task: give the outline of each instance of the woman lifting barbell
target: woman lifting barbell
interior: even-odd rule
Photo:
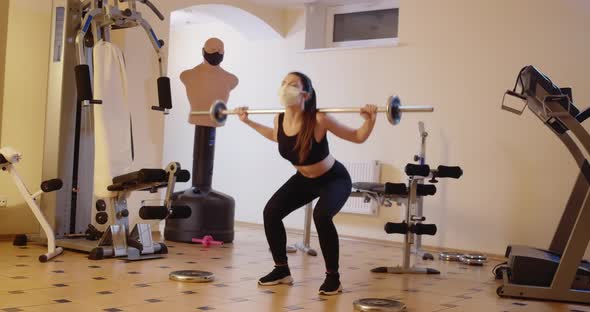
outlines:
[[[316,94],[311,81],[305,74],[293,72],[286,76],[279,91],[280,100],[285,107],[285,112],[277,115],[274,121],[274,129],[249,120],[246,106],[235,109],[241,120],[271,141],[278,142],[280,155],[291,162],[298,171],[269,199],[264,210],[264,224],[266,236],[275,264],[274,270],[259,280],[260,285],[292,284],[293,280],[289,271],[286,249],[286,233],[282,220],[290,213],[319,197],[313,215],[326,268],[326,278],[319,290],[320,294],[333,295],[342,291],[339,275],[339,237],[332,218],[341,210],[351,192],[351,178],[345,167],[330,155],[327,137],[328,131],[341,138],[355,143],[362,143],[368,138],[374,128],[378,107],[373,105],[367,105],[359,110],[365,121],[359,129],[353,129],[338,122],[329,115],[317,112],[316,101]]]

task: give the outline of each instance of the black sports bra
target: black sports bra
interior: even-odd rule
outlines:
[[[284,113],[279,114],[277,138],[278,142],[279,151],[282,157],[290,161],[293,165],[300,166],[312,165],[325,159],[329,154],[329,147],[326,134],[319,144],[313,137],[311,149],[307,157],[303,162],[299,162],[298,151],[295,150],[295,147],[298,135],[291,136],[287,136],[284,131],[283,125]]]

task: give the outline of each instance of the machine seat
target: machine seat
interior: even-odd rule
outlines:
[[[143,169],[113,178],[113,184],[106,188],[110,191],[121,191],[144,190],[152,190],[164,187],[166,187],[168,183],[168,174],[166,170],[162,169]],[[176,182],[188,182],[190,179],[190,172],[187,170],[181,170],[176,173]]]
[[[362,182],[357,182],[352,184],[353,188],[354,189],[360,191],[366,191],[374,193],[383,194],[385,193],[385,185],[380,183]]]

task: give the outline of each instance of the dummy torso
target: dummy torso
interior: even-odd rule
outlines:
[[[234,75],[226,71],[219,66],[214,66],[205,61],[203,63],[191,69],[185,71],[179,76],[186,88],[186,93],[191,106],[191,111],[208,111],[216,100],[222,100],[227,104],[230,92],[238,85],[238,78]],[[189,123],[201,126],[216,127],[216,123],[211,120],[209,116],[189,116]]]

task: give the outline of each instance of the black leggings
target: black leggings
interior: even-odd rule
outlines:
[[[338,234],[332,219],[341,209],[347,200],[351,192],[352,186],[350,175],[346,169],[340,162],[336,161],[331,169],[322,176],[315,178],[307,178],[298,172],[289,179],[269,200],[264,210],[264,224],[266,237],[276,264],[287,264],[286,243],[286,232],[282,220],[292,212],[319,197],[313,213],[314,222],[318,233],[320,245],[326,266],[327,272],[338,272],[339,266],[339,241]]]

